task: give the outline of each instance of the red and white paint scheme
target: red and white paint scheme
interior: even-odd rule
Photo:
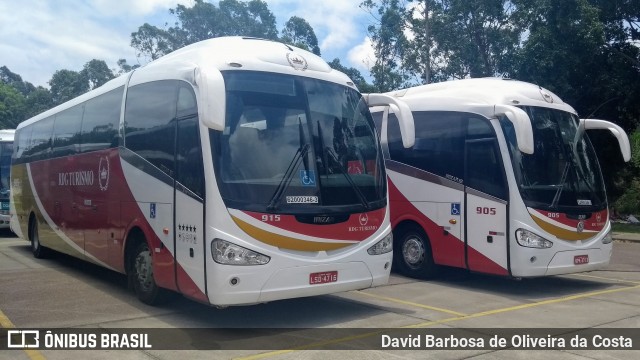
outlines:
[[[201,302],[219,306],[249,304],[372,287],[388,282],[392,258],[392,239],[383,156],[368,106],[391,104],[404,111],[403,123],[412,123],[411,113],[403,103],[383,93],[361,96],[350,79],[307,51],[280,43],[252,38],[231,37],[207,40],[176,51],[18,125],[12,162],[12,229],[30,242],[34,256],[43,257],[53,249],[126,274],[138,297],[146,303],[157,303],[172,291]]]
[[[402,100],[413,111],[415,144],[411,149],[401,146],[401,132],[395,120],[394,107],[374,107],[372,113],[380,133],[389,179],[391,218],[394,235],[394,269],[408,276],[425,278],[434,276],[439,265],[463,268],[476,272],[516,277],[532,277],[588,271],[605,267],[610,260],[612,243],[607,200],[598,162],[585,130],[609,129],[617,139],[625,162],[630,159],[629,141],[623,129],[607,120],[579,119],[574,109],[547,90],[535,85],[512,80],[487,78],[444,82],[395,91],[387,94]]]

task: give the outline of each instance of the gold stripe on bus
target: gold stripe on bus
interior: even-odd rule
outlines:
[[[302,251],[323,251],[334,250],[346,247],[351,245],[354,243],[335,243],[317,242],[302,240],[281,235],[276,234],[259,228],[248,223],[234,216],[231,217],[237,225],[246,233],[252,237],[264,243],[281,248]]]
[[[580,232],[569,230],[556,226],[545,221],[535,216],[531,216],[536,223],[540,227],[547,232],[552,234],[559,238],[559,239],[572,241],[585,240],[590,238],[596,235],[596,232]]]

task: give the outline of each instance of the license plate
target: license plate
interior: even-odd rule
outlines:
[[[309,284],[313,285],[316,284],[321,284],[326,283],[337,282],[338,276],[338,271],[326,271],[328,272],[323,272],[311,273],[309,277]]]
[[[574,265],[588,264],[589,263],[589,259],[588,255],[577,255],[579,256],[574,256]]]

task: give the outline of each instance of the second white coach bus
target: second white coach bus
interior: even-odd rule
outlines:
[[[601,268],[608,264],[612,249],[611,229],[604,184],[594,149],[585,133],[585,129],[608,129],[617,137],[625,162],[631,158],[628,137],[619,126],[602,120],[580,119],[574,110],[551,92],[533,84],[505,79],[490,78],[444,82],[395,91],[391,95],[404,101],[412,110],[415,121],[415,145],[411,148],[403,147],[398,125],[388,107],[372,108],[374,120],[379,128],[389,176],[391,218],[394,231],[394,268],[405,275],[424,278],[433,276],[440,264],[478,272],[517,277],[531,277],[587,271]]]
[[[256,303],[371,287],[387,283],[393,254],[384,163],[368,105],[399,103],[389,96],[372,94],[365,100],[347,76],[330,68],[321,58],[301,49],[262,39],[232,37],[211,39],[185,47],[79,97],[24,122],[17,127],[11,186],[16,215],[14,229],[31,242],[33,254],[41,258],[51,249],[75,256],[128,275],[129,280],[142,302],[156,303],[168,289],[202,302],[220,306]]]

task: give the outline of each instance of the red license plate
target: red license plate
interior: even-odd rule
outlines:
[[[338,271],[326,271],[328,272],[323,272],[311,273],[309,276],[309,284],[313,285],[316,284],[321,284],[326,283],[337,282],[338,276]]]
[[[588,264],[589,263],[589,259],[588,255],[577,255],[579,256],[574,256],[574,265]]]

